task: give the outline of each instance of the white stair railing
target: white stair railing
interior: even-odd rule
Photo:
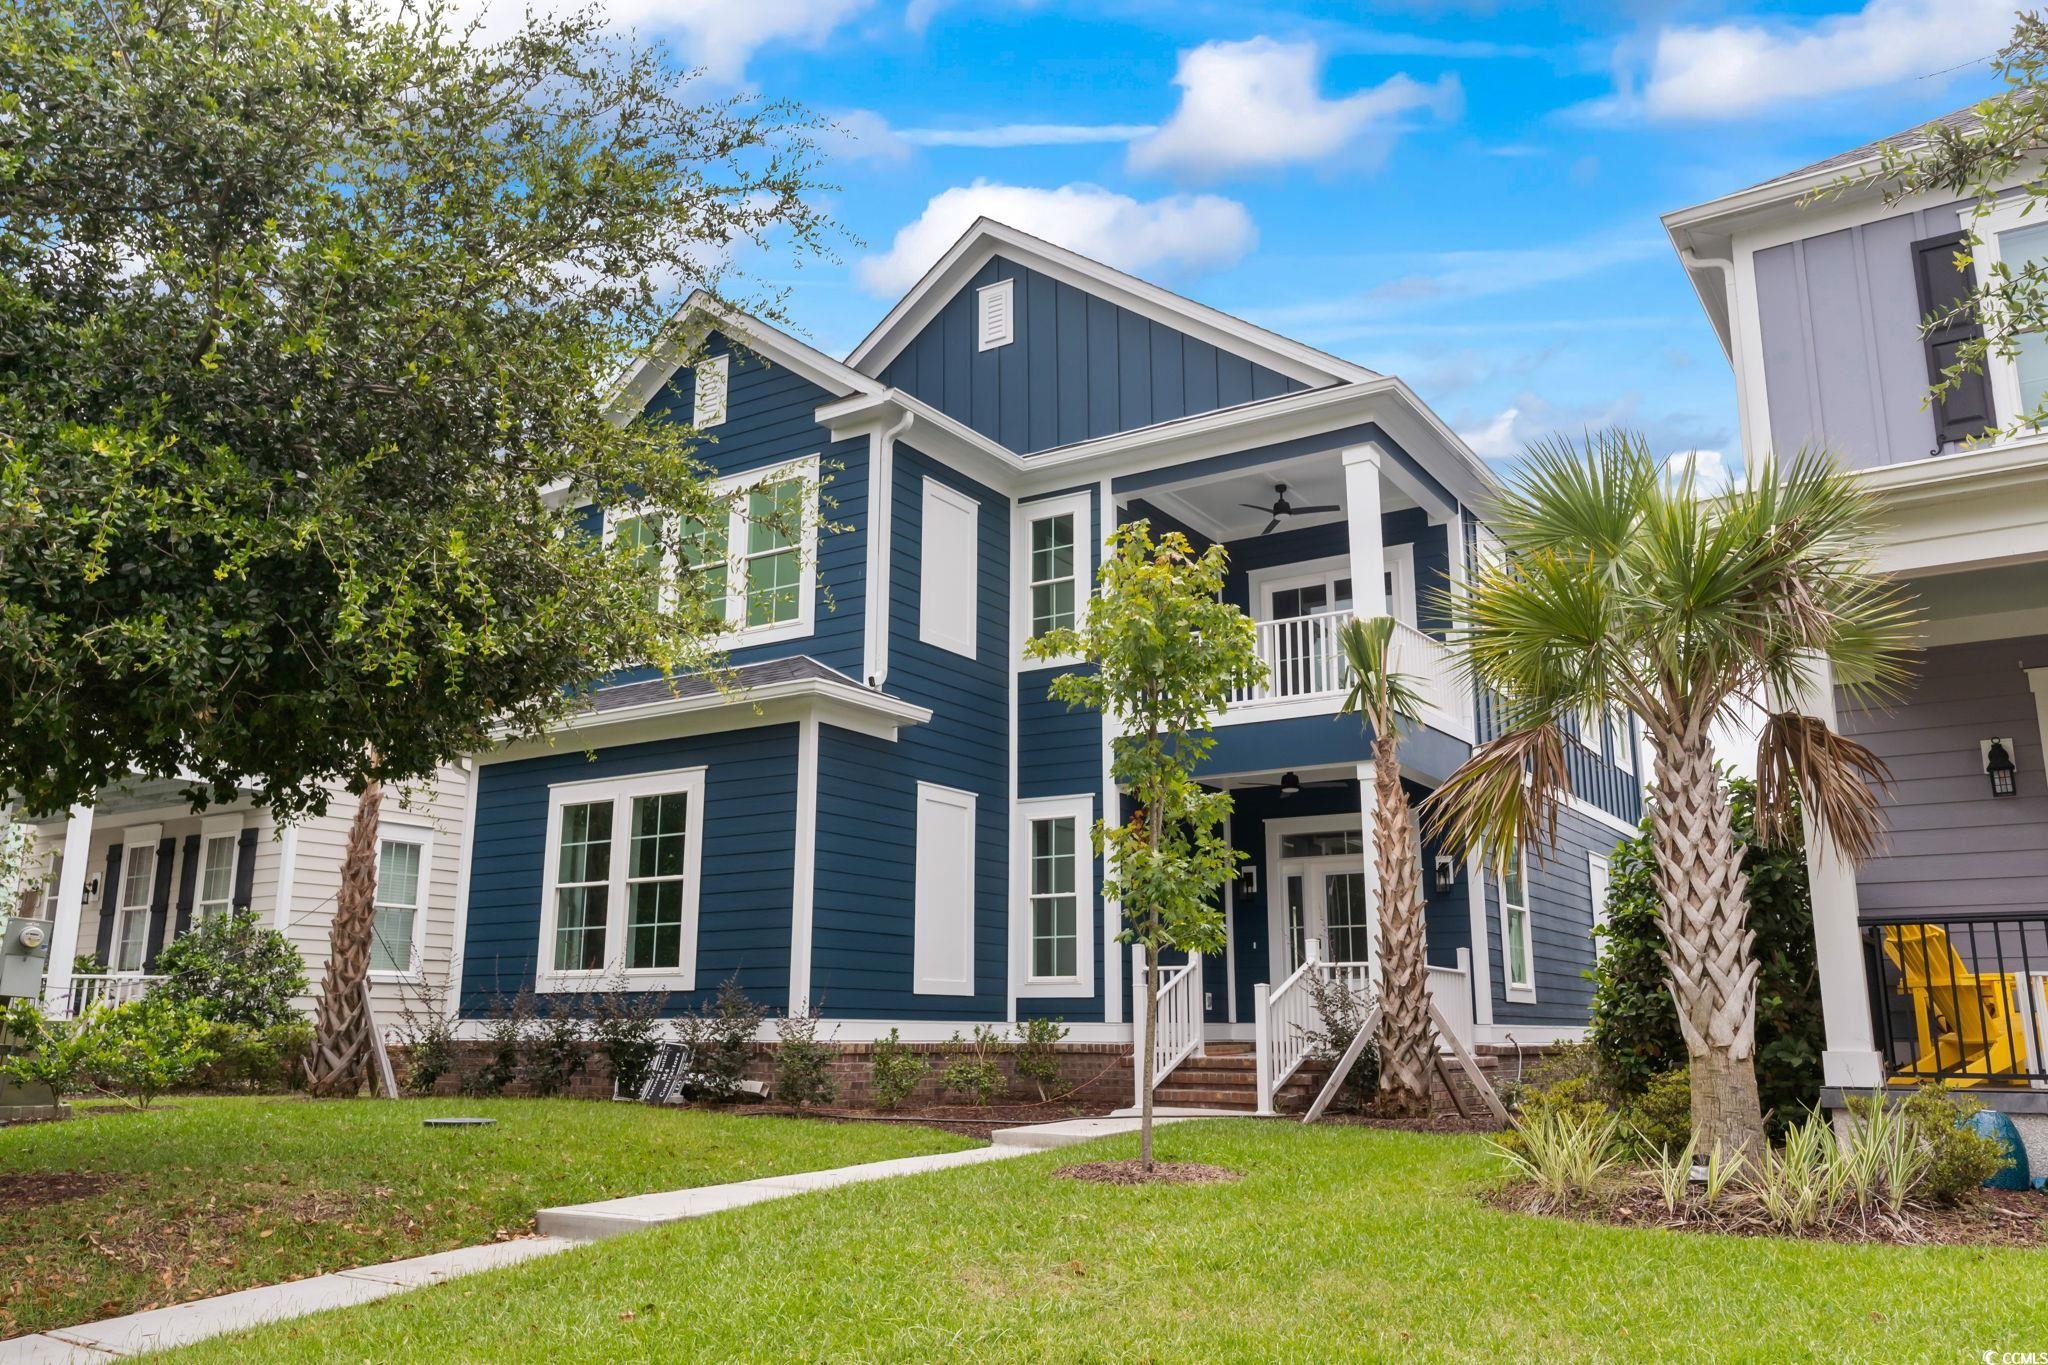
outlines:
[[[1307,941],[1304,963],[1275,988],[1261,982],[1254,991],[1254,1021],[1258,1114],[1272,1115],[1275,1095],[1307,1057],[1310,1050],[1309,1034],[1319,1023],[1308,979],[1320,969],[1317,941]]]
[[[122,1005],[141,998],[152,987],[168,978],[159,975],[109,974],[76,975],[72,978],[68,1003],[68,1017],[77,1018],[96,1007]]]
[[[1155,1089],[1175,1067],[1195,1052],[1202,1042],[1203,1008],[1198,957],[1182,964],[1161,969],[1157,1029],[1148,1040],[1145,1036],[1146,954],[1142,947],[1133,946],[1133,1006],[1139,1047],[1150,1045],[1153,1059],[1152,1084]],[[1142,1082],[1134,1065],[1134,1097],[1142,1104]]]

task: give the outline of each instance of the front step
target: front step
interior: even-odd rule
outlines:
[[[1207,1045],[1206,1055],[1191,1055],[1168,1073],[1154,1091],[1155,1105],[1217,1109],[1254,1114],[1257,1109],[1257,1059],[1249,1043],[1214,1043]],[[1329,1068],[1310,1062],[1297,1069],[1275,1096],[1275,1109],[1285,1112],[1305,1110],[1321,1087]]]

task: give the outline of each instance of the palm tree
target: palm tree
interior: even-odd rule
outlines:
[[[1651,811],[1665,957],[1690,1062],[1693,1127],[1702,1147],[1758,1152],[1764,1139],[1753,1064],[1756,972],[1746,920],[1746,888],[1710,735],[1756,708],[1764,717],[1757,748],[1757,822],[1763,837],[1780,844],[1799,836],[1800,811],[1853,862],[1869,857],[1881,837],[1876,792],[1890,777],[1877,755],[1789,706],[1829,665],[1836,683],[1867,702],[1895,695],[1905,680],[1915,621],[1898,590],[1871,566],[1876,506],[1825,454],[1803,452],[1782,467],[1767,459],[1747,485],[1703,501],[1688,474],[1668,478],[1639,436],[1612,431],[1588,438],[1582,452],[1566,441],[1534,447],[1491,520],[1506,554],[1478,568],[1453,601],[1464,667],[1500,700],[1501,727],[1425,803],[1426,822],[1459,852],[1482,848],[1495,861],[1534,841],[1554,844],[1558,809],[1570,790],[1562,718],[1618,708],[1638,715],[1658,753]]]
[[[1434,1042],[1430,1019],[1424,934],[1425,926],[1414,819],[1402,785],[1399,755],[1400,725],[1417,723],[1421,699],[1409,677],[1393,669],[1394,618],[1384,616],[1347,622],[1337,636],[1353,680],[1341,711],[1360,715],[1373,736],[1375,813],[1372,834],[1378,890],[1376,954],[1379,966],[1379,1021],[1380,1083],[1384,1106],[1392,1113],[1411,1116],[1427,1115]]]

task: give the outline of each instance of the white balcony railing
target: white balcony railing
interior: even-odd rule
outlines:
[[[1338,632],[1353,613],[1341,610],[1255,623],[1257,653],[1267,669],[1267,678],[1258,685],[1238,690],[1232,697],[1232,708],[1263,708],[1285,703],[1337,701],[1350,688],[1351,676],[1338,642]],[[1411,625],[1397,622],[1394,649],[1395,669],[1411,676],[1422,699],[1423,720],[1436,728],[1469,741],[1473,734],[1470,689],[1459,676],[1448,646]],[[1242,719],[1255,718],[1249,711]]]

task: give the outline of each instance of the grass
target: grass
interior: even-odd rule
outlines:
[[[1496,1211],[1473,1197],[1501,1168],[1478,1139],[1238,1121],[1162,1128],[1161,1157],[1219,1163],[1245,1172],[1242,1182],[1192,1187],[1108,1187],[1052,1178],[1057,1165],[1135,1152],[1132,1140],[800,1197],[659,1229],[357,1309],[281,1324],[193,1349],[193,1360],[991,1359],[1648,1358],[1980,1358],[1986,1350],[2037,1349],[2048,1337],[2048,1252],[1856,1246],[1596,1227]]]
[[[484,1242],[527,1230],[539,1207],[970,1147],[974,1142],[927,1128],[733,1116],[571,1100],[311,1101],[281,1098],[175,1098],[145,1113],[100,1106],[69,1122],[0,1128],[0,1172],[16,1179],[39,1172],[111,1175],[115,1183],[86,1197],[7,1212],[0,1220],[0,1337],[89,1321],[237,1289]],[[488,1129],[428,1130],[421,1118],[474,1113],[498,1120]]]

